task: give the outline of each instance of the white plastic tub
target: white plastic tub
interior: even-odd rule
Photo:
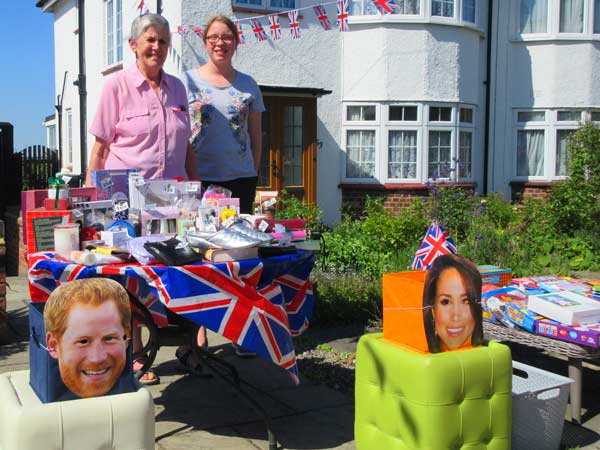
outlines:
[[[521,363],[513,361],[512,394],[512,450],[559,450],[569,392],[569,386],[574,380]]]

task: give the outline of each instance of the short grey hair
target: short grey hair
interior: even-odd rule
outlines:
[[[158,14],[149,13],[138,16],[133,20],[131,28],[131,34],[130,38],[134,41],[137,41],[142,34],[147,31],[147,28],[154,27],[163,31],[169,36],[169,42],[170,40],[170,29],[169,22],[162,16]]]

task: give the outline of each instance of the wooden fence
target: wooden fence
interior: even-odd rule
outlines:
[[[59,161],[57,151],[41,145],[35,145],[25,148],[20,152],[21,156],[22,190],[39,189],[45,189],[48,185],[48,178],[55,176],[59,169]]]

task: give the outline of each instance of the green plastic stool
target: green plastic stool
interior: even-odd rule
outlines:
[[[382,333],[363,335],[358,344],[356,360],[355,416],[355,442],[358,450],[440,450],[472,449],[509,450],[511,440],[511,392],[512,370],[510,349],[505,345],[491,341],[488,346],[434,354],[423,354],[383,339]]]

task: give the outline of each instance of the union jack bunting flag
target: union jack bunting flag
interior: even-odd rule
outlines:
[[[378,10],[381,15],[385,15],[393,13],[393,9],[396,5],[394,1],[395,0],[371,0],[373,4]]]
[[[288,16],[289,22],[290,32],[293,39],[299,39],[300,37],[300,24],[298,18],[298,10],[293,10],[288,12]]]
[[[324,30],[331,30],[332,28],[331,24],[328,18],[327,13],[323,5],[318,5],[313,7],[315,14],[321,25]]]
[[[237,21],[236,20],[235,24],[237,28],[238,32],[238,40],[239,44],[244,44],[246,41],[246,37],[244,31],[243,31],[241,22]]]
[[[252,32],[253,30],[255,36],[258,41],[264,41],[266,40],[266,36],[265,31],[263,27],[258,19],[253,19],[251,20],[252,26]]]
[[[449,234],[442,228],[444,227],[432,222],[422,242],[415,255],[412,266],[413,270],[428,270],[436,257],[445,254],[456,254],[457,250],[456,246]]]
[[[313,307],[313,293],[309,278],[315,259],[314,253],[302,251],[297,254],[264,259],[214,264],[202,264],[178,267],[158,265],[154,266],[144,266],[137,264],[125,264],[87,267],[73,263],[56,256],[52,252],[31,254],[28,259],[30,269],[28,275],[31,298],[33,302],[46,301],[51,292],[60,284],[76,279],[101,276],[115,279],[148,308],[157,326],[165,326],[167,322],[165,306],[171,311],[208,328],[287,370],[296,384],[299,380],[292,336],[299,335],[308,327]]]
[[[141,15],[144,7],[144,0],[140,0],[137,4],[136,9],[140,11],[140,13]]]
[[[273,40],[277,40],[281,39],[281,27],[279,23],[279,17],[276,15],[270,15],[268,18],[269,24],[269,28],[271,36]]]
[[[177,33],[181,35],[183,35],[184,34],[186,30],[186,26],[185,25],[181,25],[177,27]]]
[[[192,29],[195,34],[202,38],[203,36],[203,32],[201,28],[197,27],[194,26]]]
[[[349,30],[349,26],[348,22],[349,14],[348,10],[349,6],[349,0],[339,0],[337,3],[337,19],[338,29],[341,33]]]

